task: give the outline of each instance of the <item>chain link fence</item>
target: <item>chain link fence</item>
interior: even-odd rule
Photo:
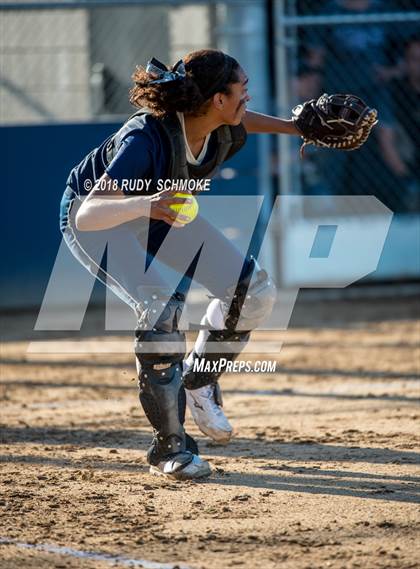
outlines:
[[[277,0],[205,2],[125,0],[117,3],[111,0],[27,2],[0,2],[1,33],[0,38],[1,62],[0,85],[1,94],[0,123],[4,125],[104,120],[130,114],[128,93],[134,68],[154,56],[166,62],[174,62],[189,51],[206,47],[219,47],[239,58],[250,76],[251,107],[257,110],[288,116],[294,104],[327,92],[353,92],[379,111],[380,125],[362,150],[352,153],[306,148],[306,159],[299,161],[299,140],[294,137],[280,137],[278,158],[263,158],[271,152],[268,143],[262,144],[259,152],[261,193],[269,191],[268,175],[277,173],[280,179],[280,193],[323,195],[374,194],[395,212],[420,212],[419,168],[420,155],[418,142],[419,122],[420,45],[418,0]],[[265,21],[252,28],[263,13]],[[327,197],[321,205],[325,212],[328,208]]]
[[[395,212],[420,212],[420,153],[418,139],[420,128],[420,22],[419,2],[415,0],[305,0],[291,0],[277,3],[277,54],[279,62],[277,80],[280,108],[283,113],[299,102],[317,97],[322,93],[346,92],[356,94],[379,111],[379,123],[374,134],[359,152],[324,151],[309,147],[305,150],[306,158],[302,161],[296,160],[298,141],[289,139],[283,140],[279,159],[283,191],[311,195],[342,195],[373,194]],[[328,198],[324,198],[321,206],[324,213],[328,211]],[[290,162],[291,175],[281,172]]]
[[[297,274],[294,247],[316,222],[327,226],[336,214],[334,196],[375,195],[393,211],[403,213],[392,220],[392,245],[377,279],[418,275],[418,255],[415,248],[420,210],[419,163],[420,71],[419,2],[415,0],[211,0],[104,0],[0,1],[0,124],[3,136],[10,137],[6,150],[20,148],[20,140],[35,167],[35,178],[40,180],[45,148],[50,148],[49,156],[70,131],[77,141],[68,144],[68,152],[56,153],[57,169],[43,181],[43,195],[55,196],[56,188],[68,174],[67,167],[81,159],[83,142],[74,132],[92,133],[121,122],[133,111],[127,99],[133,70],[153,56],[172,64],[187,52],[206,47],[221,48],[239,60],[248,74],[252,109],[289,118],[293,105],[325,93],[350,91],[378,109],[380,122],[366,145],[357,152],[339,152],[307,147],[304,160],[299,159],[300,138],[291,136],[251,136],[246,148],[221,172],[216,182],[221,192],[264,195],[262,222],[270,220],[270,249],[262,264],[283,283],[308,283],[307,273]],[[374,212],[346,212],[344,222],[358,232],[360,219],[371,229],[375,221]],[[286,200],[271,210],[277,193],[320,197],[315,200]],[[21,174],[20,150],[6,159],[13,175]],[[44,125],[52,128],[9,128],[15,125]],[[73,130],[65,123],[92,123]],[[224,211],[227,227],[231,225],[232,212]],[[5,193],[18,200],[15,190]]]
[[[170,63],[189,51],[215,45],[212,23],[214,19],[216,5],[149,2],[86,2],[2,2],[0,15],[2,30],[0,42],[2,64],[0,82],[2,104],[0,119],[1,124],[29,124],[46,122],[83,121],[98,117],[105,118],[110,115],[125,115],[132,111],[127,98],[135,65],[143,64],[153,56]]]

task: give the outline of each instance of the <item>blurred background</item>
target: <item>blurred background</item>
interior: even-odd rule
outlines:
[[[363,280],[368,283],[399,282],[411,283],[419,277],[420,239],[419,129],[420,113],[420,16],[418,0],[233,0],[221,2],[141,0],[69,0],[36,2],[28,1],[0,1],[1,34],[0,111],[2,154],[6,172],[4,197],[2,307],[16,308],[40,306],[61,240],[58,228],[58,208],[69,170],[92,148],[117,129],[132,111],[127,98],[134,66],[144,64],[153,56],[171,65],[189,51],[207,47],[221,48],[237,58],[250,77],[251,109],[289,118],[293,105],[326,92],[352,92],[379,110],[380,124],[362,150],[350,154],[307,147],[305,160],[299,158],[300,141],[297,137],[251,136],[245,149],[223,167],[211,188],[222,195],[261,195],[269,213],[276,195],[320,196],[318,208],[292,207],[275,211],[269,237],[271,247],[263,262],[284,286],[311,286],[310,277],[297,269],[284,250],[283,233],[298,239],[310,217],[326,224],[333,208],[331,195],[373,195],[395,213],[377,270]],[[232,226],[231,212],[226,212],[225,229],[236,239]],[[375,222],[366,211],[365,229]]]

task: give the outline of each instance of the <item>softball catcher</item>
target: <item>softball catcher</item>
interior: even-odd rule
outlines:
[[[153,440],[146,456],[152,473],[179,479],[199,478],[210,474],[210,465],[200,457],[196,442],[184,430],[186,402],[200,430],[218,442],[228,442],[233,430],[222,410],[218,372],[194,372],[194,362],[201,359],[214,361],[223,357],[233,361],[249,339],[250,334],[271,312],[276,296],[274,282],[252,257],[244,258],[224,235],[199,215],[185,229],[170,206],[185,202],[171,192],[156,192],[156,180],[163,179],[211,178],[221,164],[241,149],[249,132],[301,135],[305,143],[350,150],[363,144],[376,120],[376,113],[354,96],[334,95],[305,103],[293,111],[293,119],[287,120],[248,111],[246,106],[250,99],[247,88],[248,78],[236,59],[217,50],[201,50],[189,54],[170,68],[154,58],[134,72],[130,101],[138,110],[117,132],[92,151],[70,173],[61,205],[61,228],[65,240],[73,254],[86,268],[109,287],[135,311],[138,323],[135,333],[135,350],[140,389],[140,402],[153,430]],[[187,290],[193,278],[205,286],[214,297],[206,310],[193,351],[186,356],[185,335],[179,326]],[[172,252],[189,247],[196,236],[212,242],[221,254],[196,277],[193,265],[186,272]],[[184,275],[175,291],[169,289],[158,270],[150,262],[145,276],[142,266],[155,256],[170,229],[170,246],[158,259]],[[155,192],[125,193],[123,180],[152,179]],[[101,263],[104,240],[114,248],[112,271]],[[221,264],[238,269],[236,282],[220,282]]]

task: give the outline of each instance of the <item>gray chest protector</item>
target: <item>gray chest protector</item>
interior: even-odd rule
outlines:
[[[212,157],[204,163],[199,165],[192,165],[187,162],[184,137],[181,125],[176,115],[172,114],[160,119],[154,118],[149,110],[145,108],[132,115],[116,134],[111,138],[105,149],[105,160],[108,165],[116,154],[122,141],[135,131],[143,130],[145,123],[145,115],[147,120],[157,121],[161,130],[165,133],[170,151],[170,163],[167,178],[171,179],[212,178],[220,165],[231,157],[242,148],[246,141],[247,134],[243,124],[236,126],[223,125],[216,129],[212,136],[216,136],[217,143]]]

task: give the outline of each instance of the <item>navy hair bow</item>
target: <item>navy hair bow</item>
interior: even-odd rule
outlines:
[[[146,71],[153,79],[147,83],[150,84],[155,84],[166,83],[177,80],[184,79],[186,76],[184,61],[180,60],[173,66],[172,71],[164,64],[155,58],[152,58],[147,64]]]

